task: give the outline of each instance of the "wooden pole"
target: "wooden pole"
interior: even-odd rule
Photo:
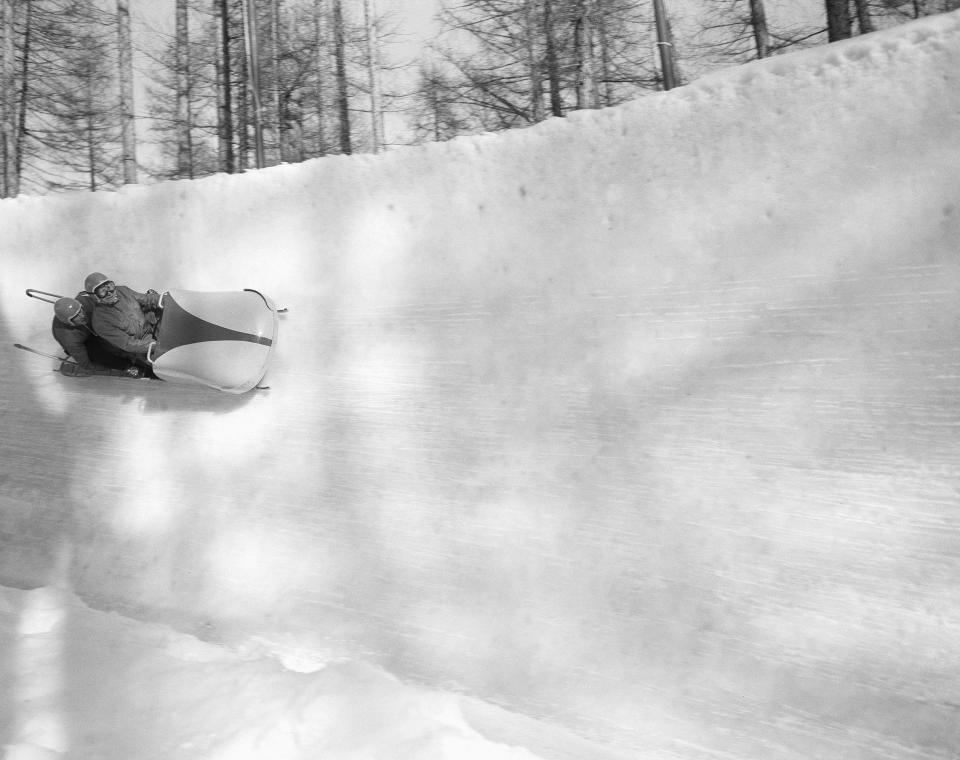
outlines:
[[[660,54],[664,90],[670,90],[677,85],[674,66],[673,47],[666,12],[664,5],[664,0],[654,0],[654,7],[657,36],[657,44]]]

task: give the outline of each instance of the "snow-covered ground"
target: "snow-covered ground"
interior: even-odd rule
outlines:
[[[501,135],[105,194],[16,199],[0,203],[0,383],[0,740],[8,760],[31,758],[614,758],[955,758],[960,750],[960,15],[954,13],[840,44],[739,68],[636,103]],[[146,381],[62,378],[47,360],[12,348],[14,340],[52,351],[49,307],[22,294],[27,286],[73,294],[93,269],[142,290],[259,288],[287,307],[267,391],[237,397]]]

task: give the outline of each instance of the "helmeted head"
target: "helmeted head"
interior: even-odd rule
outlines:
[[[87,320],[81,304],[76,299],[64,297],[57,300],[54,305],[54,312],[57,319],[66,325],[80,326],[86,324]]]
[[[102,273],[98,272],[93,272],[86,277],[84,285],[85,290],[93,295],[96,301],[108,305],[114,304],[119,300],[119,296],[117,295],[114,281]]]

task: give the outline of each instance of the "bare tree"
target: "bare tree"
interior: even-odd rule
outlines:
[[[193,178],[194,174],[192,134],[192,110],[190,106],[192,90],[192,66],[190,45],[188,0],[176,0],[175,17],[175,85],[177,149],[177,177]]]
[[[21,58],[21,63],[19,67],[19,96],[14,108],[16,119],[13,165],[12,173],[16,184],[11,184],[12,194],[18,194],[20,190],[23,168],[24,142],[26,134],[26,123],[27,105],[29,97],[29,76],[32,45],[33,11],[33,4],[28,2],[25,7],[25,16],[23,24],[23,35]]]
[[[55,189],[85,188],[93,191],[112,186],[122,179],[122,110],[118,102],[117,73],[115,66],[115,18],[97,9],[80,3],[31,3],[34,12],[29,15],[31,40],[36,39],[43,47],[24,59],[34,61],[29,73],[29,100],[23,104],[29,111],[26,133],[29,137],[32,172],[45,187]]]
[[[537,47],[538,34],[537,29],[535,7],[535,0],[525,0],[524,7],[525,14],[524,21],[525,42],[527,47],[530,100],[531,121],[538,122],[543,119],[543,94],[542,77],[540,69],[540,58]]]
[[[554,0],[543,0],[543,32],[545,43],[545,59],[551,110],[551,114],[558,117],[563,115],[563,105],[560,93],[559,61],[555,36],[554,15]]]
[[[218,39],[216,64],[217,78],[219,152],[222,172],[233,173],[236,169],[234,149],[232,64],[230,20],[230,9],[228,0],[213,0]]]
[[[134,109],[134,95],[129,0],[117,0],[116,8],[117,18],[119,76],[120,88],[120,116],[121,122],[123,178],[124,183],[131,184],[137,182],[136,135]]]
[[[16,146],[17,140],[16,119],[16,101],[14,71],[15,61],[15,51],[14,0],[0,0],[0,58],[0,162],[0,197],[11,197],[17,195],[18,189],[16,166]]]
[[[366,44],[372,139],[374,153],[380,152],[384,144],[381,81],[379,43],[375,5],[375,0],[364,0],[364,15],[366,35]]]
[[[852,19],[850,11],[850,0],[825,0],[825,5],[827,24],[828,41],[832,42],[850,38],[852,34]]]
[[[249,166],[250,140],[249,129],[251,117],[249,57],[246,51],[243,4],[248,0],[235,0],[236,13],[231,19],[235,27],[231,36],[235,43],[231,51],[235,64],[236,76],[232,85],[236,102],[234,114],[234,120],[237,145],[237,172],[244,172]]]
[[[336,75],[337,103],[339,119],[340,153],[345,154],[352,154],[348,84],[346,66],[346,39],[342,5],[342,0],[333,0],[334,53],[336,64]]]
[[[262,169],[265,165],[265,149],[263,135],[260,69],[259,40],[258,31],[259,21],[256,0],[245,0],[243,17],[245,46],[243,60],[245,71],[243,81],[244,91],[250,99],[250,107],[242,112],[247,118],[243,120],[246,124],[252,121],[254,132],[255,166]],[[242,131],[246,135],[246,128]]]
[[[445,94],[457,97],[461,106],[471,111],[473,119],[464,120],[476,129],[499,130],[537,122],[547,113],[557,116],[573,109],[617,104],[657,84],[657,74],[653,66],[648,34],[650,18],[639,11],[635,0],[462,0],[458,5],[444,8],[438,19],[455,41],[446,45],[443,36],[431,47],[435,61],[444,67]]]
[[[284,122],[280,93],[281,47],[281,38],[283,33],[281,27],[281,0],[270,0],[270,14],[269,33],[271,68],[273,80],[271,85],[272,125],[274,131],[277,136],[279,161],[284,161],[283,144]]]
[[[113,186],[122,179],[122,158],[120,138],[122,114],[119,98],[117,55],[117,17],[100,7],[75,0],[32,0],[16,4],[22,11],[18,16],[14,42],[16,105],[14,172],[17,178],[17,193],[28,187],[46,190],[86,188],[92,190]]]
[[[874,31],[874,25],[871,13],[870,4],[868,0],[854,0],[855,9],[858,23],[858,27],[860,34],[866,34]]]
[[[915,19],[925,16],[956,10],[960,7],[960,0],[883,0],[879,5],[872,8],[878,15],[882,14],[890,16],[899,21],[906,19]]]
[[[442,141],[476,130],[478,126],[475,119],[461,101],[457,83],[450,80],[439,67],[428,63],[422,63],[419,74],[419,82],[414,95],[416,105],[411,125],[417,141]]]
[[[325,59],[326,47],[322,24],[324,0],[313,0],[314,15],[313,20],[314,42],[314,52],[316,63],[316,72],[314,88],[314,94],[316,105],[316,155],[321,156],[326,153],[326,139],[324,123],[325,119],[325,111],[324,106],[326,91],[324,84],[324,68],[321,64]]]
[[[221,20],[216,7],[207,0],[176,0],[174,34],[154,57],[150,82],[147,88],[151,130],[163,164],[152,168],[154,175],[165,178],[192,178],[226,170],[224,160],[227,146],[223,139],[222,129],[223,109]]]
[[[823,32],[822,27],[796,25],[788,27],[773,26],[769,23],[764,0],[710,0],[704,5],[703,26],[698,36],[697,50],[701,56],[709,62],[721,62],[729,59],[738,62],[767,57],[786,50],[794,46],[808,44]]]
[[[606,10],[613,0],[593,0],[595,9],[594,22],[599,50],[599,70],[597,76],[598,97],[604,107],[614,104],[612,74],[612,59],[611,46],[612,38],[608,31],[609,18],[612,14]]]
[[[577,91],[577,109],[596,108],[600,105],[597,84],[594,33],[594,0],[580,0],[579,17],[576,22],[576,42],[578,74]]]

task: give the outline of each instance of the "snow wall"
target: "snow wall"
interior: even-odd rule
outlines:
[[[626,106],[549,122],[531,129],[391,152],[103,193],[0,202],[3,418],[0,464],[0,581],[9,586],[69,585],[94,606],[175,624],[215,641],[253,634],[294,648],[367,658],[403,678],[469,693],[643,756],[702,757],[954,757],[960,749],[960,434],[960,85],[960,17],[953,14],[816,50],[741,67]],[[268,391],[237,397],[143,381],[64,379],[47,360],[11,348],[15,340],[52,351],[48,307],[22,295],[27,286],[72,295],[90,270],[103,270],[136,288],[261,289],[286,307]]]

